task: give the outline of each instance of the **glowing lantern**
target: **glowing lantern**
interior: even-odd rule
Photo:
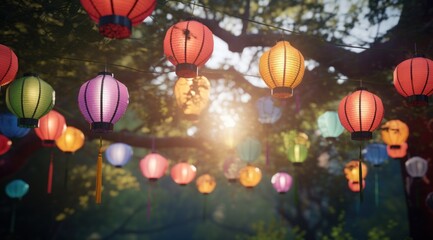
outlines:
[[[414,58],[408,59],[402,62],[395,68],[393,76],[394,78],[394,85],[398,93],[403,96],[407,99],[408,103],[414,106],[424,106],[428,104],[428,98],[433,92],[433,75],[431,74],[433,71],[433,61],[422,56],[415,56]]]
[[[420,178],[424,176],[427,172],[428,168],[428,161],[420,157],[413,157],[409,159],[405,162],[406,172],[413,178]]]
[[[373,144],[369,144],[366,149],[365,159],[369,162],[374,166],[379,166],[383,164],[388,158],[387,149],[386,145],[382,144],[375,143]]]
[[[214,45],[212,32],[203,24],[194,20],[190,20],[188,21],[184,21],[177,23],[169,28],[164,39],[164,53],[169,61],[176,66],[176,72],[177,76],[185,78],[193,78],[197,76],[198,67],[204,65],[210,57],[213,51]]]
[[[4,86],[13,81],[16,75],[18,68],[18,61],[17,57],[13,51],[8,47],[4,45],[0,44],[0,86]]]
[[[47,83],[39,78],[38,76],[30,74],[25,74],[24,77],[17,79],[10,84],[6,92],[6,103],[9,110],[18,117],[18,126],[22,127],[31,128],[38,127],[38,120],[53,108],[55,100],[55,93],[52,87]]]
[[[343,126],[342,126],[338,117],[338,113],[333,111],[326,111],[326,112],[319,116],[318,121],[317,119],[318,127],[323,137],[327,139],[328,140],[332,140],[336,139],[339,135],[341,135],[344,130]]]
[[[226,159],[223,164],[223,168],[225,177],[227,178],[229,182],[236,182],[236,181],[239,177],[239,172],[244,166],[245,168],[245,163],[239,158],[235,156],[231,156],[227,158]]]
[[[121,143],[114,143],[109,145],[105,152],[105,156],[108,162],[112,165],[118,168],[122,167],[132,158],[133,154],[133,150],[131,146],[127,144]]]
[[[261,76],[268,87],[271,88],[271,95],[277,98],[287,98],[293,96],[293,89],[301,83],[304,73],[305,68],[303,55],[295,48],[291,46],[289,42],[285,41],[279,41],[276,45],[269,50],[263,53],[260,59],[259,70]]]
[[[354,192],[360,192],[361,186],[360,182],[358,181],[349,180],[348,182],[348,186],[351,191]],[[365,189],[366,184],[364,179],[363,181],[362,179],[362,189]]]
[[[389,145],[387,145],[387,153],[389,157],[394,158],[401,158],[405,157],[407,153],[408,145],[407,143],[404,143],[400,145],[399,148],[391,148],[391,146]]]
[[[197,178],[196,182],[197,188],[199,192],[205,195],[209,194],[215,190],[216,184],[215,178],[208,174],[204,174]]]
[[[372,133],[380,124],[384,115],[384,110],[382,100],[374,94],[369,92],[364,88],[360,88],[340,101],[338,113],[342,126],[351,133],[352,140],[368,140],[372,138]]]
[[[245,166],[247,167],[242,168],[239,172],[239,180],[242,185],[247,188],[252,188],[256,186],[260,181],[262,177],[262,175],[261,170],[257,167],[250,165]]]
[[[155,153],[151,153],[147,155],[140,161],[140,168],[143,175],[144,176],[150,180],[148,181],[155,181],[162,177],[165,173],[168,167],[168,162],[164,157],[159,154]]]
[[[292,185],[292,177],[288,174],[284,172],[279,172],[275,174],[274,174],[272,178],[271,177],[271,182],[274,188],[278,193],[283,194],[289,191]]]
[[[257,100],[256,105],[258,112],[258,121],[263,124],[273,124],[279,120],[281,118],[282,114],[282,109],[274,104],[274,100],[269,96],[265,96],[267,97],[262,97]]]
[[[39,127],[34,129],[36,134],[42,141],[43,146],[48,147],[54,147],[55,145],[55,140],[59,138],[62,135],[66,128],[66,124],[65,119],[63,115],[52,109],[49,113],[42,117],[39,121]]]
[[[14,115],[10,113],[4,113],[0,114],[0,131],[1,133],[9,138],[20,138],[26,135],[30,132],[30,128],[22,128],[18,126],[18,118]]]
[[[257,139],[251,138],[246,138],[246,139],[239,144],[238,143],[237,149],[237,153],[240,159],[248,163],[255,161],[260,155],[261,153],[261,143]]]
[[[296,133],[295,131],[291,131],[291,132],[281,134],[283,135],[284,145],[288,160],[295,164],[299,164],[304,162],[307,158],[308,154],[308,151],[310,144],[308,137],[305,133]]]
[[[186,185],[192,181],[195,177],[196,173],[196,167],[190,164],[184,162],[180,163],[179,163],[172,167],[171,172],[171,176],[174,182],[182,186]]]
[[[12,143],[12,141],[8,138],[5,136],[0,134],[0,155],[2,155],[9,151],[11,147]]]
[[[8,197],[14,199],[20,199],[25,195],[26,195],[29,189],[29,185],[24,181],[19,179],[18,180],[14,180],[7,184],[5,191]]]
[[[110,38],[122,39],[127,38],[131,35],[131,27],[142,23],[144,19],[148,17],[153,11],[156,5],[156,0],[101,0],[97,1],[91,0],[81,0],[80,2],[92,20],[98,24],[99,32],[104,36]]]
[[[198,120],[200,113],[207,107],[209,98],[210,90],[210,83],[206,77],[202,76],[198,76],[194,78],[179,78],[176,83],[174,87],[174,92],[177,104],[181,108],[183,113],[188,120],[194,121]]]
[[[390,145],[391,149],[399,149],[401,144],[405,143],[409,135],[409,129],[407,125],[403,122],[399,120],[391,120],[382,125],[381,130],[381,137],[385,144]]]
[[[84,144],[85,137],[82,131],[76,128],[68,125],[62,135],[58,138],[55,141],[58,148],[62,151],[66,153],[73,153],[80,149]]]
[[[360,172],[358,171],[360,170],[359,165],[359,161],[357,160],[352,160],[346,164],[344,169],[344,173],[347,179],[347,180],[352,181],[358,182],[359,183]],[[361,178],[364,179],[367,175],[368,170],[366,165],[363,162],[362,164],[362,174]]]

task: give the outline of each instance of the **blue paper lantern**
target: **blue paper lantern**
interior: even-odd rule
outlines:
[[[318,125],[318,127],[323,137],[329,140],[335,139],[336,138],[343,133],[344,129],[344,128],[341,124],[338,115],[338,113],[334,111],[326,111],[324,114],[320,115],[317,121]]]
[[[366,149],[365,158],[366,161],[371,163],[374,166],[379,166],[381,165],[388,159],[387,148],[385,144],[375,143],[371,144],[369,144]]]
[[[271,96],[265,96],[267,97],[262,97],[257,100],[256,105],[258,112],[258,121],[263,124],[273,124],[281,118],[282,112],[281,108],[274,105],[274,101]]]
[[[238,143],[237,149],[237,153],[239,158],[244,161],[248,163],[250,163],[254,161],[260,156],[261,152],[261,144],[259,140],[252,138],[246,138],[246,139],[239,144]]]
[[[1,133],[9,138],[20,138],[26,135],[30,132],[30,128],[22,128],[18,126],[18,119],[14,114],[10,113],[4,113],[0,114],[0,131]]]
[[[106,148],[105,155],[109,163],[116,167],[123,167],[131,158],[133,154],[133,150],[131,146],[127,144],[121,143],[113,143],[107,149]]]
[[[7,185],[5,189],[7,195],[11,198],[21,199],[24,195],[26,195],[29,189],[29,185],[25,182],[22,180],[18,179],[12,181],[8,184]]]

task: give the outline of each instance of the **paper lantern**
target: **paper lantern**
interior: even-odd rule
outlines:
[[[12,145],[12,141],[8,138],[5,136],[0,134],[0,155],[2,155],[9,151]]]
[[[257,100],[256,105],[258,113],[258,121],[263,124],[273,124],[279,120],[281,118],[282,114],[282,109],[279,107],[275,105],[274,100],[269,96],[265,96],[267,97],[262,97]]]
[[[95,132],[107,132],[112,131],[114,125],[123,115],[126,111],[129,101],[129,94],[126,86],[114,78],[112,73],[104,72],[100,72],[98,76],[88,81],[81,86],[78,97],[79,108],[86,121],[91,124],[91,130]]]
[[[359,181],[355,181],[349,180],[348,182],[348,186],[351,191],[354,192],[360,192],[361,186],[360,187],[360,183]],[[366,185],[366,184],[365,180],[362,180],[362,189],[365,189]]]
[[[211,56],[214,47],[213,36],[212,32],[206,26],[199,22],[194,20],[187,21],[184,21],[177,23],[169,28],[164,39],[164,53],[169,61],[176,66],[176,72],[177,76],[185,78],[193,78],[197,76],[198,68],[206,63]]]
[[[382,125],[381,130],[381,137],[385,144],[390,145],[391,149],[397,149],[404,143],[405,143],[409,135],[409,129],[407,125],[403,122],[399,120],[391,120]]]
[[[155,153],[151,153],[147,155],[140,161],[140,168],[143,175],[145,177],[151,181],[155,181],[162,177],[166,173],[168,166],[168,162],[164,157],[159,154]]]
[[[27,128],[23,128],[18,126],[18,118],[14,115],[11,113],[3,113],[1,114],[0,115],[0,131],[1,133],[9,138],[19,138],[23,137],[29,133],[31,129]]]
[[[424,159],[416,156],[409,159],[405,162],[406,172],[407,170],[408,175],[412,177],[413,178],[420,178],[424,176],[427,172],[428,168],[428,164],[427,160]]]
[[[208,174],[204,174],[197,178],[196,182],[197,188],[199,192],[205,195],[209,194],[215,190],[216,184],[215,178]]]
[[[372,143],[374,144],[369,144],[366,149],[365,160],[369,162],[374,166],[379,166],[383,164],[388,158],[387,149],[386,145],[377,143]]]
[[[391,146],[389,145],[387,145],[387,153],[389,157],[394,158],[401,158],[405,157],[407,153],[408,145],[407,143],[404,143],[400,145],[399,148],[391,148]]]
[[[433,61],[422,56],[415,56],[414,58],[408,59],[402,62],[396,67],[394,71],[393,78],[394,85],[398,93],[406,98],[409,104],[413,106],[424,106],[428,104],[428,98],[433,92]]]
[[[210,91],[210,83],[206,77],[202,76],[198,76],[194,78],[179,78],[176,83],[174,87],[174,92],[177,104],[182,111],[185,116],[188,120],[194,121],[198,120],[201,112],[207,107],[209,99]]]
[[[338,115],[338,113],[334,111],[326,111],[326,112],[319,116],[318,120],[317,118],[318,127],[323,137],[327,139],[328,140],[333,140],[343,133],[344,129],[344,128],[341,124]]]
[[[223,169],[225,177],[227,178],[229,182],[236,182],[236,181],[239,177],[239,172],[244,166],[245,168],[245,163],[239,158],[235,156],[231,156],[227,158],[226,158],[223,164]]]
[[[308,154],[308,151],[310,144],[308,137],[305,133],[293,131],[291,131],[286,133],[282,133],[282,135],[284,143],[284,149],[286,153],[288,160],[295,164],[300,164],[304,162],[307,158]]]
[[[5,191],[8,197],[14,199],[20,199],[25,195],[26,195],[29,189],[29,185],[24,181],[19,179],[12,181],[6,185]]]
[[[3,86],[8,84],[14,80],[18,69],[18,61],[17,57],[13,51],[8,47],[4,45],[0,44],[0,86]]]
[[[237,149],[237,153],[240,159],[248,163],[250,163],[254,161],[260,156],[261,152],[261,142],[256,139],[248,137],[245,140],[238,144]]]
[[[58,138],[55,141],[58,148],[62,151],[66,153],[73,153],[80,149],[84,144],[85,137],[82,131],[76,128],[68,125],[62,135]]]
[[[354,181],[359,183],[359,176],[360,178],[359,169],[359,161],[357,160],[353,160],[351,161],[350,161],[345,165],[344,172],[346,178],[350,181]],[[363,163],[361,164],[362,168],[362,174],[361,178],[363,179],[367,176],[368,170],[367,166]]]
[[[63,133],[66,129],[66,124],[65,119],[63,115],[52,109],[49,113],[42,117],[39,121],[39,127],[35,128],[35,132],[38,137],[42,140],[42,145],[46,147],[54,147],[55,145],[55,140],[59,138]]]
[[[304,73],[305,68],[303,55],[295,48],[291,46],[289,42],[285,41],[279,41],[276,45],[269,50],[263,53],[260,59],[259,70],[261,76],[266,84],[271,90],[272,96],[278,98],[287,98],[293,96],[293,89],[301,83]]]
[[[284,172],[279,172],[275,174],[274,174],[272,178],[271,177],[271,182],[274,188],[278,193],[283,194],[289,191],[292,185],[292,177],[288,174]]]
[[[290,161],[293,163],[298,164],[302,163],[307,159],[308,155],[308,148],[306,145],[298,144],[294,144],[296,145],[289,146],[286,151],[289,162]]]
[[[51,86],[36,75],[29,74],[25,74],[24,77],[17,79],[10,84],[6,91],[6,103],[9,110],[18,117],[18,126],[22,127],[31,128],[38,127],[38,120],[53,108],[55,101],[55,92]]]
[[[114,166],[119,168],[122,167],[132,158],[133,154],[133,150],[131,146],[127,144],[121,143],[114,143],[109,145],[109,147],[105,150],[105,154],[106,158],[110,164]]]
[[[174,182],[182,186],[186,185],[192,181],[195,177],[196,173],[196,167],[188,163],[182,162],[183,163],[179,163],[172,167],[171,172],[171,176]]]
[[[368,140],[372,138],[372,133],[380,124],[384,115],[384,110],[382,100],[374,94],[369,92],[363,88],[359,88],[358,90],[350,94],[342,99],[339,105],[338,113],[340,121],[344,128],[350,132],[352,140]]]
[[[252,188],[259,184],[260,180],[261,180],[262,176],[261,170],[257,167],[250,165],[245,166],[247,167],[242,168],[239,172],[239,180],[242,185],[247,188]]]
[[[128,38],[131,34],[131,27],[142,23],[144,19],[148,17],[153,11],[156,5],[156,0],[97,0],[99,1],[91,0],[80,0],[83,7],[89,15],[92,20],[98,24],[99,32],[104,36],[110,38],[121,39]]]

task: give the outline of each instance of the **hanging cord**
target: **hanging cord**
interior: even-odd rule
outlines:
[[[360,192],[359,190],[360,194],[360,203],[364,202],[363,201],[363,186],[362,169],[362,142],[361,140],[359,147],[359,178]]]
[[[151,202],[152,204],[152,193],[151,189],[152,191],[153,182],[150,182],[148,190],[147,203],[147,221],[149,222],[151,217],[152,209]]]
[[[207,221],[206,220],[206,216],[207,200],[207,195],[204,195],[203,198],[203,208],[202,215],[203,213],[202,218],[203,222]]]
[[[156,148],[155,144],[156,146],[155,141],[155,136],[152,136],[151,151],[153,153],[155,153],[155,146]]]
[[[53,163],[54,153],[52,148],[51,147],[50,155],[50,159],[48,172],[48,176],[47,191],[48,194],[51,194],[52,190],[52,186],[53,172]]]
[[[12,208],[11,220],[10,227],[10,233],[13,234],[15,229],[15,225],[16,213],[17,204],[16,201],[13,201]]]
[[[96,178],[96,202],[97,204],[101,204],[102,200],[102,159],[102,136],[100,136],[99,147],[97,163]]]
[[[297,170],[295,166],[293,169],[293,182],[294,186],[293,191],[294,205],[297,206],[298,204],[298,200],[299,202],[298,197],[299,199],[298,194],[298,183]]]

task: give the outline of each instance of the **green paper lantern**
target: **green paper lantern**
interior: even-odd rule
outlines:
[[[323,137],[329,140],[333,140],[343,133],[344,129],[344,128],[341,124],[338,115],[338,113],[334,111],[328,111],[321,115],[320,115],[317,121],[318,125],[318,127]]]
[[[54,107],[55,99],[55,92],[51,86],[36,75],[26,74],[21,78],[17,79],[11,83],[6,92],[6,103],[9,110],[18,117],[18,127],[34,128],[38,127],[38,122],[40,118],[46,114]]]
[[[302,144],[296,144],[289,146],[287,149],[287,156],[290,162],[297,164],[303,163],[306,159],[308,155],[308,148],[306,145]]]

